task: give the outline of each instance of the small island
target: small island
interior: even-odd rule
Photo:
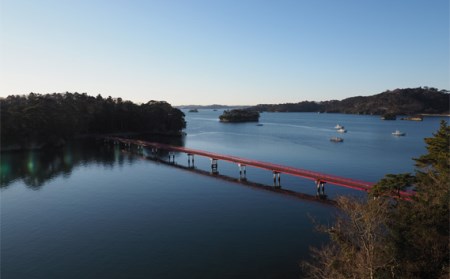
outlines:
[[[234,109],[230,110],[225,110],[222,115],[219,116],[219,120],[222,122],[258,122],[259,120],[259,116],[260,116],[258,111],[243,109]]]
[[[392,113],[386,113],[382,115],[381,119],[384,120],[396,120],[396,114]]]
[[[198,109],[190,109],[189,112],[192,113],[194,112],[195,113],[199,112]]]

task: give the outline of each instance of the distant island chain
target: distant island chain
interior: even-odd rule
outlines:
[[[192,113],[198,112],[198,108],[210,108],[216,110],[220,108],[227,108],[219,118],[220,122],[259,122],[260,112],[308,112],[382,115],[384,120],[395,120],[397,115],[404,115],[403,120],[411,120],[420,121],[423,115],[431,114],[450,115],[449,104],[449,90],[441,90],[431,87],[419,87],[390,90],[371,96],[365,97],[361,96],[348,98],[340,101],[336,100],[317,102],[305,101],[297,103],[273,104],[263,104],[246,107],[238,106],[233,108],[219,105],[205,106],[172,107],[169,103],[162,101],[152,101],[142,104],[138,104],[118,98],[103,98],[100,94],[95,97],[82,93],[66,93],[15,95],[0,99],[2,104],[1,117],[2,121],[1,140],[1,150],[28,149],[41,148],[47,146],[58,146],[75,137],[104,134],[118,134],[141,133],[177,136],[183,135],[182,131],[186,126],[185,115],[179,108],[186,108]]]
[[[395,119],[396,115],[404,115],[435,114],[450,115],[449,102],[449,90],[441,90],[431,87],[419,87],[417,88],[409,88],[390,90],[371,96],[360,96],[352,97],[341,100],[332,100],[319,102],[311,101],[304,101],[296,103],[266,104],[261,104],[254,106],[222,106],[218,105],[204,106],[188,105],[190,106],[180,106],[177,108],[188,109],[247,109],[262,112],[309,112],[332,113],[358,114],[377,115],[385,115],[385,120]]]

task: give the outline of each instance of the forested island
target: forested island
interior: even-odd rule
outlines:
[[[219,116],[219,120],[222,122],[258,122],[259,120],[259,116],[260,116],[258,111],[246,109],[235,109],[231,110],[225,110],[222,115]]]
[[[297,103],[273,104],[260,104],[251,108],[260,112],[320,112],[335,113],[358,114],[383,115],[383,114],[402,115],[433,114],[450,114],[449,103],[449,90],[440,90],[430,87],[419,87],[417,88],[410,88],[390,90],[371,96],[360,96],[348,98],[340,101],[334,100],[319,102],[305,101]]]
[[[104,98],[100,95],[95,97],[82,93],[67,93],[39,94],[31,93],[27,95],[10,96],[0,99],[1,105],[1,150],[37,148],[62,145],[68,140],[81,136],[121,133],[142,133],[172,135],[181,135],[181,131],[186,125],[183,112],[164,101],[150,101],[144,104],[136,104],[130,101],[125,101],[120,98],[114,99],[110,97]]]

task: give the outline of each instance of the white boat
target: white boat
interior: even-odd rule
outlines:
[[[337,137],[333,137],[329,139],[331,140],[329,141],[336,142],[343,142],[343,138]]]
[[[341,133],[345,133],[348,131],[342,127],[343,128],[338,129],[337,132]]]
[[[342,126],[339,124],[338,124],[333,128],[338,129],[344,129],[344,126]]]
[[[392,135],[397,136],[404,136],[407,134],[404,132],[402,132],[398,130],[396,130],[396,131],[392,133]]]

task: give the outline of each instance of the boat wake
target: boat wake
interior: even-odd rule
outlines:
[[[262,124],[272,126],[287,127],[303,129],[307,129],[317,131],[329,132],[335,130],[333,129],[325,128],[321,128],[312,126],[300,125],[289,124],[273,123],[269,122],[265,122]]]

